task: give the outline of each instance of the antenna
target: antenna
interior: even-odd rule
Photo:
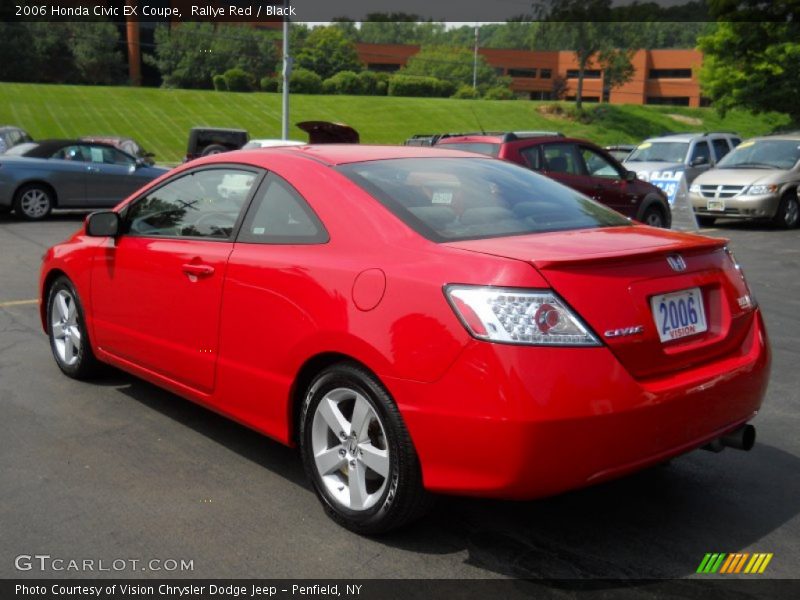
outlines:
[[[481,132],[481,134],[485,135],[486,133],[475,112],[473,106],[470,106],[470,109],[478,125]]]

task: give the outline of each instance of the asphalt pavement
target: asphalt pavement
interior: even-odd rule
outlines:
[[[90,384],[69,380],[58,371],[41,328],[36,304],[38,271],[42,252],[78,228],[83,215],[61,213],[42,223],[27,223],[0,215],[0,578],[116,576],[206,578],[262,577],[343,578],[691,578],[707,552],[766,552],[774,555],[763,577],[795,578],[800,558],[800,231],[776,231],[764,226],[737,223],[703,231],[708,235],[728,237],[765,315],[774,353],[773,371],[768,397],[755,422],[759,441],[749,454],[728,449],[719,454],[697,451],[631,477],[540,501],[512,502],[442,497],[430,515],[403,531],[373,539],[356,536],[329,521],[305,480],[297,453],[180,398],[119,371]],[[18,570],[21,555],[45,555],[66,560],[126,561],[124,569],[100,572]],[[165,570],[170,560],[191,562],[191,570]]]

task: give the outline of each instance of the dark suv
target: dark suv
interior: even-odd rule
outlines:
[[[636,174],[627,170],[606,151],[586,140],[566,137],[557,132],[516,132],[512,133],[488,133],[455,135],[447,134],[439,136],[434,144],[488,155],[504,159],[532,169],[580,192],[631,218],[652,226],[669,228],[671,223],[671,213],[667,197],[660,189],[649,183],[637,179]]]
[[[208,127],[195,127],[190,130],[186,157],[184,162],[197,158],[240,149],[249,141],[249,134],[246,130]]]

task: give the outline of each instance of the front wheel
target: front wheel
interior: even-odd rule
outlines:
[[[52,190],[45,186],[40,184],[31,184],[23,187],[18,191],[15,197],[14,208],[16,214],[21,218],[32,221],[43,219],[48,216],[54,207],[55,203],[55,199]]]
[[[782,197],[773,220],[774,226],[784,229],[792,229],[800,225],[800,206],[797,195],[795,191],[789,191]]]
[[[58,366],[66,376],[78,379],[86,379],[96,374],[99,369],[99,364],[92,351],[86,326],[83,310],[77,294],[70,280],[62,276],[57,279],[50,288],[47,298],[47,314],[48,334],[53,355]]]
[[[429,507],[430,499],[422,486],[420,466],[414,448],[396,405],[377,379],[361,367],[348,363],[340,363],[325,370],[311,383],[302,408],[300,424],[300,446],[305,470],[329,516],[344,527],[361,534],[378,534],[401,526],[419,517]]]

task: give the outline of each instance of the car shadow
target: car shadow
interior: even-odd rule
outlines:
[[[23,224],[30,223],[30,224],[46,222],[81,222],[93,211],[85,210],[68,210],[55,210],[45,219],[41,221],[27,221],[16,216],[13,212],[7,213],[0,213],[0,223],[18,223]]]
[[[611,589],[649,584],[645,580],[686,577],[693,574],[706,552],[773,551],[759,541],[800,514],[800,458],[765,443],[758,443],[750,453],[728,450],[719,454],[698,451],[622,479],[544,499],[520,502],[440,496],[430,514],[401,530],[372,539],[385,546],[422,554],[440,555],[466,552],[466,563],[492,574],[537,581],[539,585],[579,591],[591,580],[593,589]],[[131,399],[187,427],[312,493],[297,452],[227,419],[126,373],[114,370],[94,384],[114,387]],[[780,493],[773,485],[781,481]]]

